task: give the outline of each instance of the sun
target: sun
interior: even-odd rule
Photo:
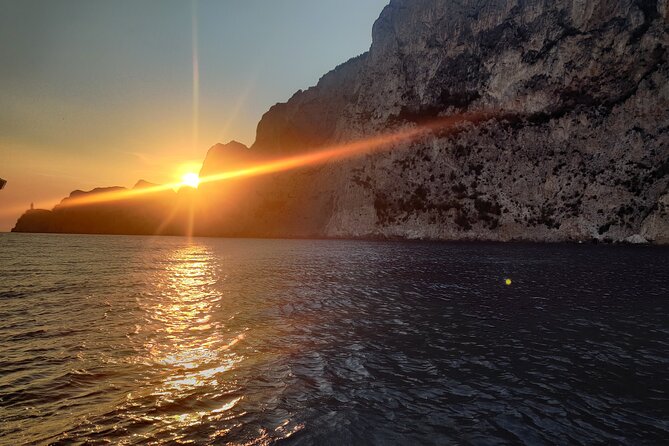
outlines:
[[[185,174],[182,177],[182,184],[186,186],[194,188],[198,188],[200,181],[198,174],[190,172]]]

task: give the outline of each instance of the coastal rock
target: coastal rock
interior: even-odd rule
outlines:
[[[638,234],[635,234],[631,236],[626,238],[625,241],[626,243],[635,244],[647,244],[648,240]]]
[[[230,171],[242,168],[254,164],[258,159],[257,152],[251,150],[246,146],[236,141],[232,141],[227,144],[217,144],[211,147],[208,151],[199,174],[201,178],[224,171]]]
[[[159,186],[158,184],[153,183],[143,180],[140,179],[135,185],[132,190],[140,189],[144,189],[151,188]]]
[[[649,214],[642,225],[641,233],[644,238],[655,241],[656,243],[669,244],[669,193],[665,193],[658,201]]]
[[[201,176],[215,175],[372,137],[415,129],[445,118],[462,121],[448,130],[438,129],[409,141],[399,141],[381,150],[360,150],[351,158],[330,160],[281,173],[235,178],[200,185],[197,231],[201,235],[283,237],[401,238],[450,240],[621,241],[638,236],[654,243],[669,243],[668,197],[669,187],[669,8],[667,0],[525,0],[391,0],[374,25],[371,50],[342,64],[321,78],[318,84],[269,109],[258,125],[256,141],[250,149],[236,142],[211,148],[203,165]]]
[[[272,108],[260,121],[255,149],[267,154],[299,152],[415,126],[439,117],[481,111],[493,114],[489,119],[444,136],[436,134],[410,143],[403,143],[385,151],[276,177],[269,189],[253,192],[257,212],[276,223],[260,232],[283,236],[305,236],[307,232],[329,237],[356,237],[560,241],[593,239],[619,241],[638,233],[657,242],[667,239],[666,215],[661,200],[669,183],[669,77],[666,2],[642,1],[497,1],[393,0],[375,23],[371,50],[337,68],[311,88]],[[287,199],[280,218],[265,206],[273,199]],[[310,219],[319,226],[297,231],[304,219]],[[323,211],[328,218],[312,218]]]
[[[155,234],[178,235],[183,234],[187,225],[187,215],[185,202],[191,202],[190,198],[184,199],[172,190],[135,197],[128,194],[129,190],[122,187],[95,188],[90,191],[74,191],[52,210],[37,209],[28,211],[20,217],[12,231],[17,232],[66,233],[99,234],[126,234],[151,235]],[[135,186],[133,190],[157,186],[141,180]]]

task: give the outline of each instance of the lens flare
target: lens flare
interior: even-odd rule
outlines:
[[[190,172],[192,173],[187,173],[183,175],[182,179],[182,183],[185,187],[186,186],[194,188],[198,188],[200,181],[198,174],[194,173]]]
[[[196,151],[199,141],[199,110],[200,88],[200,73],[199,54],[198,31],[198,19],[197,2],[193,0],[191,4],[192,10],[192,22],[191,26],[192,38],[192,120],[192,151]]]
[[[412,126],[364,139],[326,147],[304,151],[298,155],[282,158],[277,158],[251,166],[236,170],[227,171],[203,177],[197,177],[197,174],[189,173],[184,175],[181,182],[138,189],[115,191],[68,198],[59,205],[63,207],[94,204],[135,198],[149,194],[178,189],[185,185],[196,187],[203,184],[248,177],[264,175],[292,170],[365,155],[383,150],[388,150],[400,144],[408,143],[432,133],[443,134],[455,131],[465,125],[478,124],[501,114],[493,111],[486,112],[480,111],[443,117],[420,125]]]

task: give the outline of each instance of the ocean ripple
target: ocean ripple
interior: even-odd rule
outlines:
[[[662,444],[669,436],[669,269],[669,250],[661,248],[566,245],[395,243],[336,241],[241,240],[0,234],[0,444],[319,444]]]

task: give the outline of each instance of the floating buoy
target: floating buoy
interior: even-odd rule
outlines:
[[[508,287],[509,286],[512,284],[512,280],[510,278],[506,278],[508,279],[505,279],[505,283]]]

